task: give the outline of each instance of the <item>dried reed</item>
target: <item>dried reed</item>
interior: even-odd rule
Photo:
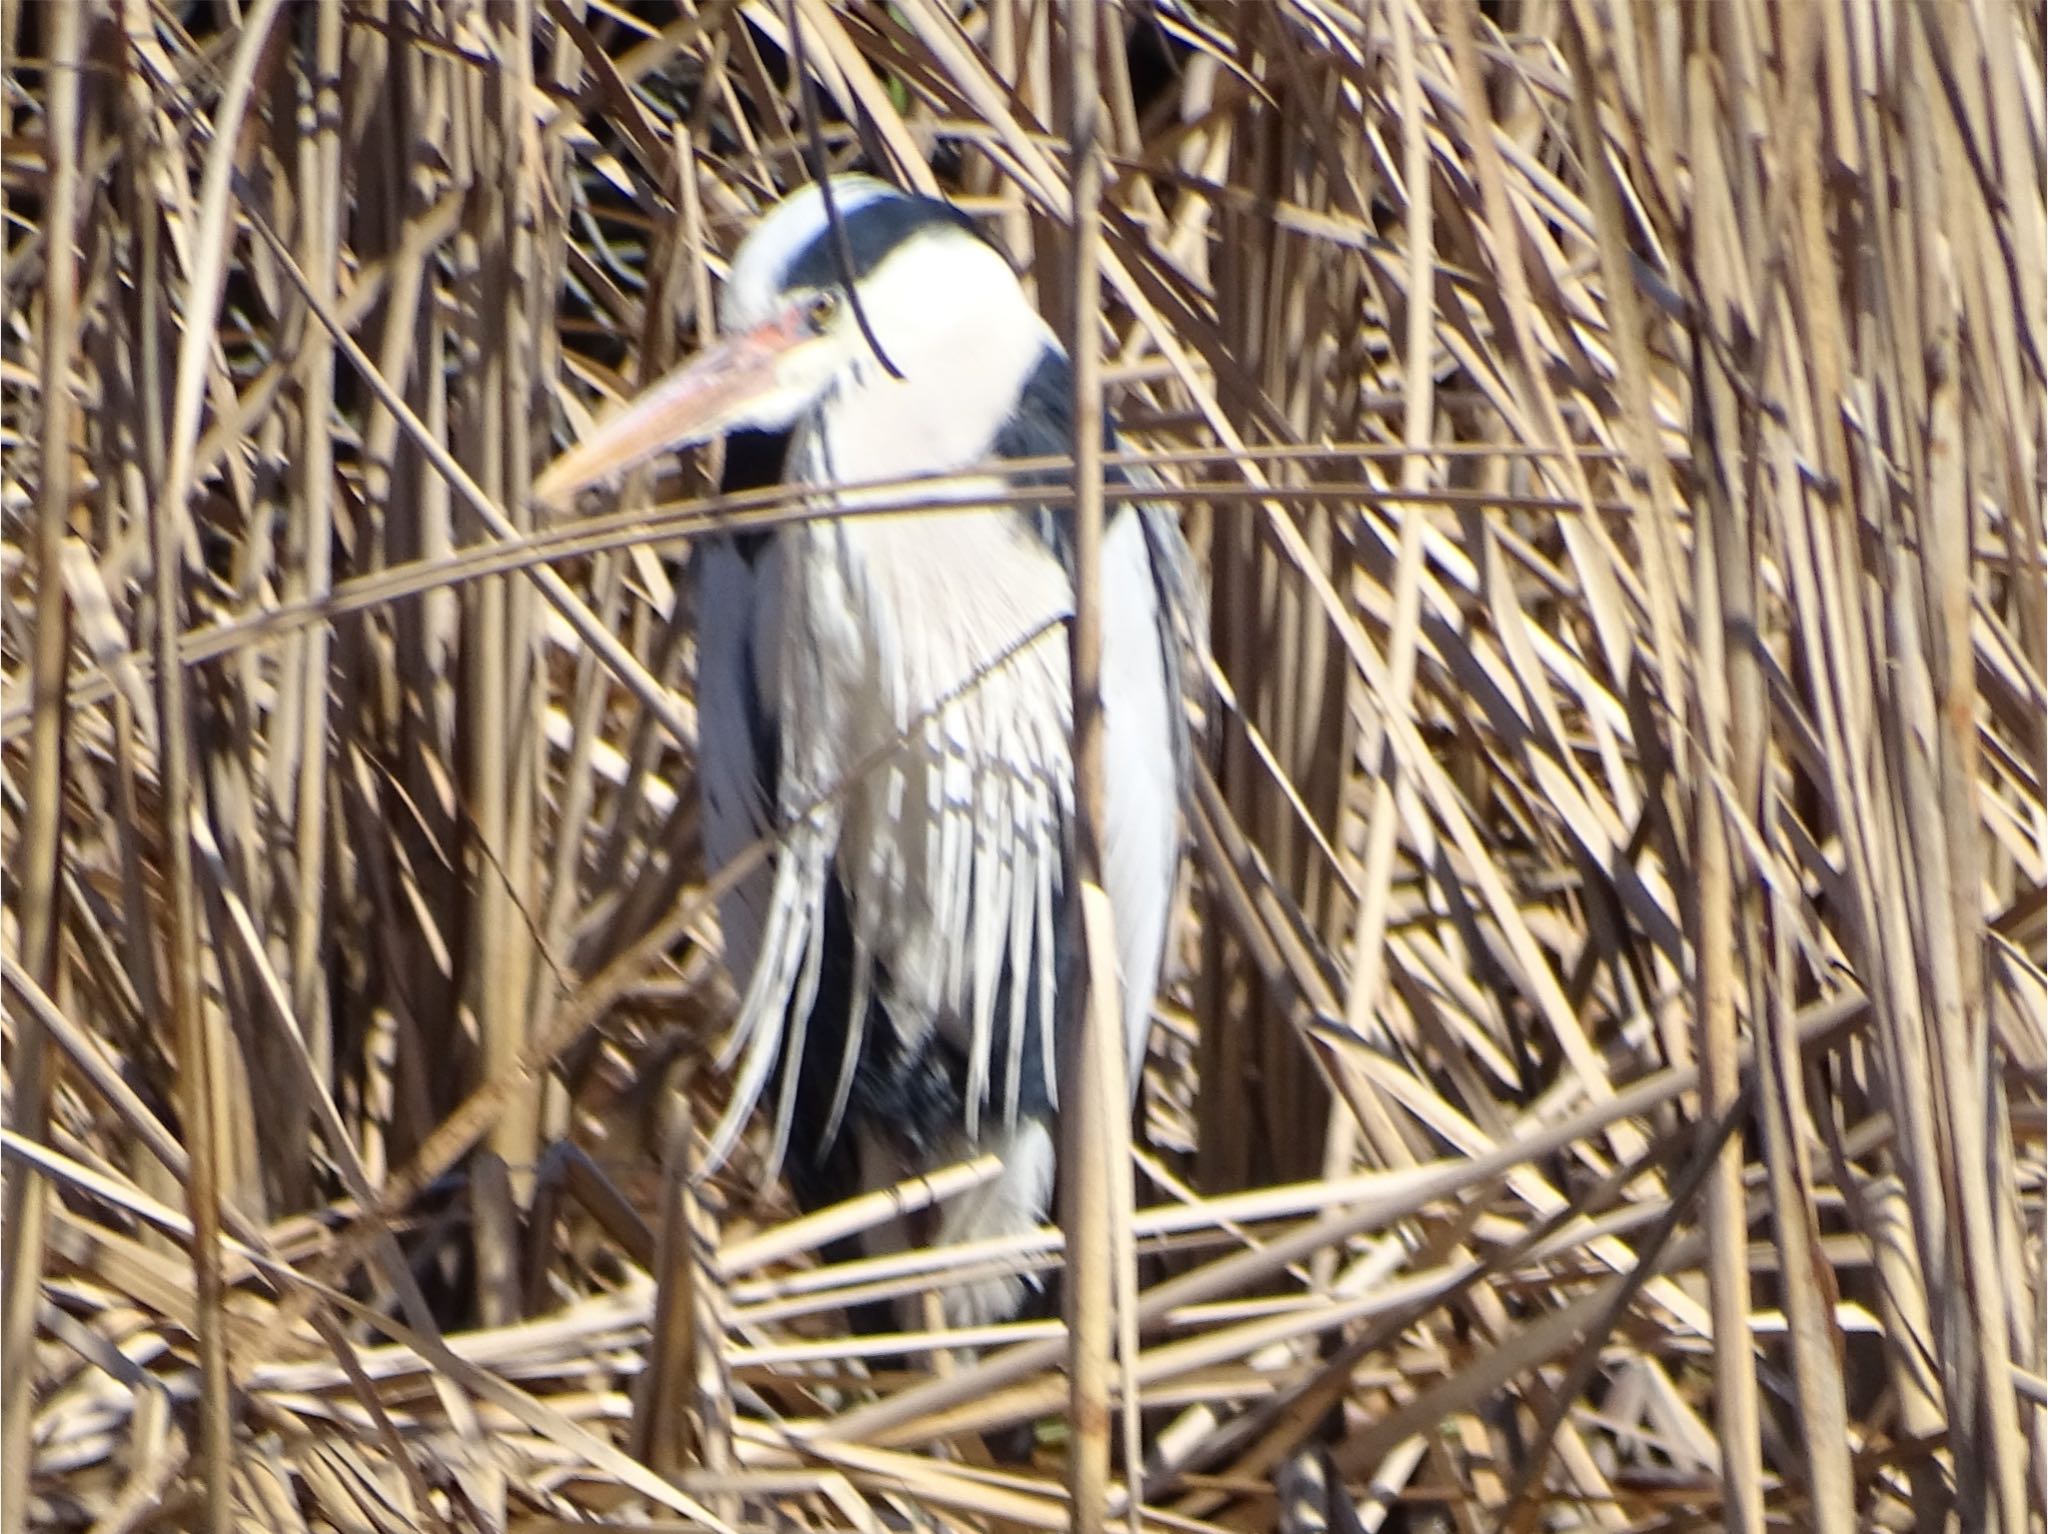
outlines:
[[[1105,4],[1090,51],[1052,0],[176,6],[0,4],[7,49],[4,436],[6,1187],[4,1525],[21,1528],[1067,1527],[1070,1462],[1090,1513],[1158,1530],[1317,1528],[1341,1500],[1363,1528],[2041,1529],[2048,1418],[2043,1352],[2044,922],[2044,26],[2039,6],[1400,0]],[[1121,1238],[1145,1259],[1120,1358],[1089,1399],[1144,1407],[1145,1465],[1064,1430],[1061,1328],[850,1339],[839,1312],[982,1265],[1056,1266],[1062,1239],[824,1265],[817,1247],[892,1211],[885,1195],[798,1220],[752,1157],[701,1176],[728,992],[695,835],[688,539],[717,518],[796,515],[781,495],[718,502],[694,463],[586,521],[548,525],[524,490],[589,410],[707,334],[716,275],[756,209],[807,174],[789,28],[800,27],[830,154],[971,207],[1071,326],[1069,125],[1104,157],[1083,247],[1104,288],[1094,340],[1127,447],[1166,478],[1210,575],[1214,648],[1181,975],[1159,1009]],[[987,1435],[1037,1422],[1032,1464],[992,1465]]]

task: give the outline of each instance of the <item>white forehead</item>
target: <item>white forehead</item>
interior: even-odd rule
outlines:
[[[721,325],[726,331],[748,328],[767,318],[784,286],[784,275],[795,258],[812,244],[827,227],[827,216],[821,187],[812,181],[776,204],[746,237],[735,256],[719,302]],[[883,198],[903,195],[875,177],[845,173],[832,179],[834,206],[841,219],[856,209]]]

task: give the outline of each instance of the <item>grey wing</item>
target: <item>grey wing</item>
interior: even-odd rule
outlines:
[[[1114,520],[1105,538],[1102,573],[1105,587],[1102,675],[1104,711],[1104,880],[1114,911],[1131,1089],[1135,1093],[1170,928],[1182,848],[1181,823],[1189,759],[1181,684],[1178,594],[1158,568],[1157,530],[1140,514],[1127,511]],[[1175,545],[1180,533],[1167,521]]]
[[[1103,663],[1106,796],[1105,877],[1115,916],[1132,1089],[1136,1090],[1154,995],[1162,969],[1181,857],[1180,817],[1191,781],[1191,751],[1184,694],[1186,681],[1203,677],[1207,615],[1200,579],[1172,511],[1161,504],[1143,503],[1112,512],[1104,543],[1105,623]],[[1068,453],[1073,445],[1071,371],[1063,353],[1051,347],[1026,385],[1026,396],[993,445],[998,457],[1024,459]],[[1070,510],[1046,508],[1032,517],[1039,536],[1074,574]],[[1112,484],[1155,485],[1158,479],[1144,468],[1111,468],[1105,476]],[[1068,477],[1057,471],[1021,479],[1063,484]],[[1104,447],[1118,447],[1113,423],[1105,417]]]
[[[1187,712],[1188,701],[1203,696],[1207,687],[1209,603],[1202,577],[1171,508],[1147,501],[1136,508],[1143,524],[1151,568],[1160,599],[1160,639],[1171,688],[1176,699],[1174,742],[1177,790],[1184,802],[1192,787],[1192,749]],[[1142,469],[1133,477],[1143,484],[1156,478]]]
[[[777,535],[757,540],[713,539],[700,550],[698,621],[699,776],[707,870],[715,876],[766,836],[776,844],[721,896],[720,913],[728,970],[742,993],[739,1014],[720,1061],[722,1069],[737,1066],[731,1100],[710,1137],[707,1165],[722,1163],[784,1054],[801,1055],[805,1028],[818,994],[824,925],[822,913],[834,827],[832,814],[791,803],[791,769],[782,729],[790,706],[784,691],[785,541]],[[800,1073],[784,1072],[770,1162],[779,1165],[791,1131],[793,1099]]]
[[[779,556],[772,537],[747,550],[734,538],[706,539],[697,551],[699,778],[707,875],[713,877],[773,828],[779,765],[779,719],[772,692],[780,599]],[[764,859],[720,900],[720,919],[728,969],[736,985],[744,990],[755,970],[775,883],[772,857]]]

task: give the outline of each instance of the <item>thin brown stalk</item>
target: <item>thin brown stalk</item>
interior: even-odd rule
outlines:
[[[1103,889],[1102,588],[1102,390],[1100,374],[1100,214],[1103,151],[1098,139],[1097,10],[1085,4],[1064,13],[1071,194],[1068,356],[1072,367],[1074,442],[1075,616],[1069,636],[1073,704],[1071,749],[1075,787],[1072,888],[1085,977],[1083,999],[1070,1014],[1060,1068],[1068,1102],[1060,1123],[1063,1168],[1061,1219],[1068,1238],[1063,1294],[1068,1337],[1068,1421],[1074,1439],[1066,1475],[1072,1528],[1094,1534],[1106,1527],[1112,1427],[1109,1397],[1119,1296],[1117,1227],[1128,1231],[1128,1179],[1115,1174],[1130,1164],[1127,1139],[1119,1133],[1123,1052],[1111,909]]]
[[[165,484],[154,509],[153,574],[157,627],[156,696],[160,741],[160,796],[171,921],[169,987],[179,1059],[178,1085],[192,1161],[187,1191],[202,1384],[201,1441],[208,1526],[220,1534],[229,1527],[232,1408],[222,1317],[224,1292],[220,1248],[220,1061],[217,1041],[202,1011],[199,944],[201,913],[193,866],[191,823],[194,802],[192,726],[184,676],[174,657],[186,607],[179,532],[185,524],[190,471],[212,332],[211,320],[225,280],[231,154],[278,6],[273,0],[252,9],[237,40],[206,166],[199,212],[200,247],[179,355]]]
[[[73,407],[70,370],[76,312],[74,248],[79,224],[80,85],[85,19],[78,9],[65,9],[51,39],[52,71],[48,117],[50,226],[41,339],[41,494],[35,540],[36,603],[30,682],[33,721],[15,897],[20,903],[20,951],[24,966],[36,983],[53,987],[60,931],[59,888],[67,711],[65,681],[70,622],[60,571],[71,501]],[[0,1476],[16,1488],[28,1486],[32,1452],[33,1355],[44,1264],[48,1187],[33,1171],[17,1165],[5,1179],[5,1278],[0,1283],[0,1347],[18,1366],[8,1369],[0,1398]],[[32,1016],[18,1019],[11,1073],[11,1117],[19,1132],[38,1142],[48,1135],[53,1063],[43,1022]],[[0,1498],[0,1529],[16,1534],[26,1527],[26,1496]]]
[[[331,1073],[333,1048],[324,948],[327,899],[330,630],[316,626],[288,651],[286,674],[295,677],[300,721],[289,868],[295,877],[281,882],[288,910],[293,1015],[305,1031],[320,1077]],[[302,82],[312,130],[300,140],[298,163],[303,194],[299,236],[315,303],[335,303],[344,217],[340,133],[341,10],[330,5],[319,8],[310,77]],[[312,601],[321,600],[333,586],[333,438],[325,428],[333,404],[333,343],[319,327],[310,327],[298,370],[302,443],[293,463],[298,476],[293,502],[297,551],[287,570],[287,593]],[[293,1086],[282,1086],[277,1119],[265,1135],[281,1163],[274,1171],[285,1209],[297,1212],[311,1201],[308,1172],[309,1108]]]
[[[1743,617],[1752,612],[1750,550],[1744,522],[1745,477],[1710,469],[1701,500],[1710,535],[1694,537],[1695,604],[1704,612],[1718,604],[1728,620],[1702,626],[1693,663],[1701,726],[1693,775],[1699,875],[1693,910],[1697,951],[1695,1046],[1702,1065],[1702,1112],[1711,1118],[1727,1114],[1737,1100],[1738,1002],[1738,940],[1755,937],[1751,901],[1738,896],[1726,817],[1750,809],[1755,791],[1745,770],[1734,806],[1727,806],[1709,784],[1731,767],[1723,744],[1735,730],[1734,746],[1748,763],[1747,744],[1760,748],[1754,698],[1755,660],[1747,645]],[[1705,1186],[1716,1391],[1713,1404],[1726,1517],[1733,1528],[1760,1532],[1765,1517],[1759,1393],[1748,1319],[1751,1304],[1746,1205],[1740,1144],[1724,1144]],[[1695,420],[1704,440],[1697,454],[1709,466],[1722,464],[1713,435],[1731,431],[1738,380],[1729,377],[1722,357],[1710,351],[1695,358]],[[1703,130],[1693,140],[1699,205],[1725,211],[1727,194],[1712,133]],[[1710,302],[1723,309],[1740,301],[1722,252],[1711,247],[1701,255],[1697,278]],[[1704,60],[1691,61],[1698,126],[1705,130],[1710,87]]]

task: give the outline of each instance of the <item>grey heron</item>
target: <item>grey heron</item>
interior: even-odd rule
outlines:
[[[1045,1222],[1055,1181],[1058,1041],[1081,1005],[1068,918],[1072,700],[1065,623],[1075,605],[1071,512],[1034,501],[1002,463],[1071,453],[1072,411],[1067,358],[1004,257],[960,209],[856,175],[833,180],[838,240],[816,184],[772,208],[739,247],[720,298],[722,340],[627,402],[542,475],[535,493],[553,503],[649,457],[744,429],[789,432],[783,477],[811,492],[812,517],[763,533],[717,536],[698,545],[700,777],[707,862],[715,869],[765,835],[781,838],[775,855],[721,902],[728,965],[745,990],[734,1035],[735,1101],[713,1144],[719,1156],[757,1101],[773,1102],[776,1149],[801,1203],[811,1208],[992,1150],[1002,1172],[937,1207],[933,1245],[1018,1234]],[[1112,504],[1103,545],[1104,860],[1133,1083],[1137,1080],[1178,877],[1187,748],[1180,685],[1183,640],[1199,642],[1198,593],[1178,526],[1162,507]],[[956,1327],[1009,1318],[1024,1303],[1025,1281],[1012,1275],[954,1287],[943,1308]],[[860,486],[938,474],[942,508],[875,513],[904,495]],[[908,1232],[884,1229],[867,1239],[871,1251],[905,1244]]]

